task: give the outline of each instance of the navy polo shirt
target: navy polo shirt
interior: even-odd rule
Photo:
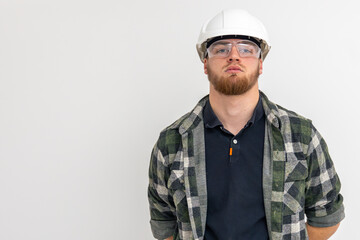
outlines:
[[[224,128],[222,124],[212,110],[209,100],[205,105],[203,113],[205,136],[206,174],[208,199],[205,235],[205,240],[237,240],[241,239],[252,240],[269,240],[265,216],[262,183],[263,149],[264,145],[265,125],[265,116],[260,96],[258,103],[251,118],[242,130],[235,136]]]

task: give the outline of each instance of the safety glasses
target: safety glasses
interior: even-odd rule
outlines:
[[[252,57],[259,58],[261,51],[261,50],[256,44],[251,41],[245,40],[220,40],[211,44],[207,50],[207,55],[208,53],[209,58],[225,58],[229,56],[233,48],[233,46],[235,46],[238,52],[239,56],[243,58],[247,58]]]

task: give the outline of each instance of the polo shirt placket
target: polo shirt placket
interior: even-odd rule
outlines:
[[[265,124],[264,111],[262,106],[260,97],[257,105],[251,118],[245,126],[238,134],[234,135],[224,128],[222,124],[214,113],[209,102],[206,103],[203,114],[204,119],[207,187],[208,195],[208,208],[205,235],[205,240],[220,239],[268,239],[268,233],[266,223],[262,187],[262,164],[264,140]]]

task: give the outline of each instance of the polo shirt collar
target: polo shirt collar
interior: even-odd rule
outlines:
[[[214,128],[218,126],[222,126],[223,128],[223,125],[213,111],[213,110],[210,104],[210,101],[208,100],[205,105],[203,111],[204,126],[207,128]],[[259,95],[259,99],[252,116],[248,122],[245,126],[245,127],[249,127],[262,117],[264,115],[264,111],[262,103],[262,97],[260,93]]]

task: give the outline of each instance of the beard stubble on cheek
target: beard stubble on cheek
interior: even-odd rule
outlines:
[[[258,79],[259,75],[259,65],[256,70],[248,75],[239,76],[238,74],[232,74],[229,76],[218,76],[213,72],[211,68],[208,67],[208,78],[210,82],[214,87],[217,91],[225,95],[240,95],[246,92],[254,86]]]

